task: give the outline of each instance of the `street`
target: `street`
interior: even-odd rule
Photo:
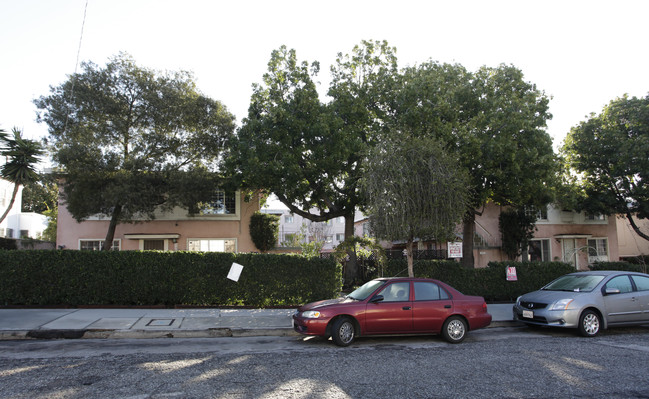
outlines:
[[[340,348],[324,340],[298,337],[268,337],[189,339],[36,340],[0,342],[0,398],[421,398],[644,398],[649,397],[649,327],[608,330],[595,338],[580,338],[571,331],[506,327],[472,331],[463,344],[450,345],[438,337],[403,337],[361,338],[349,348]]]

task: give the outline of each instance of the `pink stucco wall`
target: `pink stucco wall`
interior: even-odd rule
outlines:
[[[163,215],[155,220],[131,224],[127,223],[119,224],[116,229],[115,240],[121,240],[121,250],[140,250],[140,239],[128,239],[125,234],[178,234],[177,243],[173,243],[172,239],[167,239],[168,250],[188,250],[188,239],[236,239],[236,252],[254,252],[258,251],[252,242],[249,232],[249,224],[251,215],[259,209],[259,202],[256,198],[249,202],[245,202],[241,196],[239,215],[229,217],[230,221],[218,216],[207,218],[194,218],[186,216],[185,212],[177,212],[173,215]],[[57,231],[57,246],[69,249],[79,249],[79,241],[83,239],[94,240],[104,240],[109,226],[109,220],[87,220],[79,223],[74,220],[63,203],[59,208]]]

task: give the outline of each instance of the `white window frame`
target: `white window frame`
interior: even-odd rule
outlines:
[[[529,241],[530,245],[533,242],[541,242],[541,257],[542,257],[541,261],[544,262],[548,262],[552,259],[551,248],[551,244],[550,239],[546,238],[541,238],[537,239],[533,239]],[[544,253],[545,253],[543,249],[544,243],[547,245],[547,259],[544,258]]]
[[[609,244],[608,237],[595,237],[587,239],[588,263],[591,264],[597,262],[605,262],[609,260]],[[596,251],[596,255],[593,255],[593,250]]]
[[[187,251],[200,252],[215,252],[238,253],[238,243],[236,238],[187,238]],[[233,241],[233,251],[226,251],[227,245],[226,241]],[[217,250],[218,246],[220,241],[222,241],[224,250],[222,251]],[[197,241],[201,242],[199,243],[200,249],[191,248],[196,245],[195,242]],[[208,249],[204,249],[206,244]]]
[[[100,250],[103,246],[105,239],[87,239],[83,238],[85,239],[79,239],[78,242],[78,249],[81,250],[89,250],[87,249],[82,249],[82,242],[98,242],[99,247],[97,248],[99,249],[91,249],[94,250]],[[113,245],[111,249],[112,250],[117,250],[117,251],[121,250],[121,239],[114,239],[113,241]],[[117,246],[115,246],[115,243],[117,243]]]

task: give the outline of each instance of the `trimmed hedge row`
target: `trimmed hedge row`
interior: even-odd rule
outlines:
[[[275,306],[289,306],[337,296],[341,288],[341,267],[330,259],[309,259],[287,255],[179,252],[97,251],[56,251],[0,251],[0,305],[65,305],[69,306],[86,305],[166,305],[222,306],[237,305],[258,307]],[[238,283],[226,278],[233,262],[243,264],[244,268]]]
[[[610,270],[631,271],[643,273],[647,273],[647,264],[635,264],[627,262],[598,262],[589,267],[593,270]]]
[[[423,260],[413,263],[415,276],[432,278],[440,280],[452,286],[464,294],[482,296],[489,302],[506,302],[514,301],[519,296],[525,293],[536,290],[558,277],[575,271],[574,266],[561,262],[491,262],[487,268],[468,269],[461,267],[458,262],[447,260]],[[405,260],[389,260],[385,270],[385,276],[402,276],[407,275],[407,264]],[[516,267],[517,281],[506,281],[506,269],[510,266]]]

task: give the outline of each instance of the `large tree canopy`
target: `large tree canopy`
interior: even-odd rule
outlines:
[[[215,176],[209,172],[216,171],[220,154],[234,130],[234,118],[221,103],[203,95],[198,91],[191,75],[186,72],[162,73],[137,66],[132,58],[124,53],[109,60],[105,68],[89,62],[82,64],[83,72],[71,75],[67,81],[56,87],[51,87],[51,94],[34,101],[40,111],[39,120],[48,124],[53,159],[66,175],[63,187],[66,205],[73,216],[79,221],[97,213],[111,216],[111,223],[103,248],[110,248],[116,224],[144,217],[152,218],[154,210],[161,205],[171,206],[182,205],[191,209],[194,201],[205,198],[214,187]],[[189,195],[182,194],[188,179],[198,188]],[[190,175],[180,178],[179,173]],[[199,177],[207,180],[200,183]]]
[[[372,233],[378,238],[394,241],[403,239],[407,244],[407,255],[409,276],[414,277],[413,262],[413,244],[416,239],[434,239],[441,242],[454,239],[456,227],[465,213],[470,196],[466,171],[459,166],[455,158],[447,154],[438,141],[429,137],[415,138],[401,136],[383,142],[370,150],[367,165],[367,172],[362,181],[363,190],[366,195]]]
[[[230,168],[244,187],[265,189],[273,193],[294,213],[316,222],[339,217],[345,217],[345,238],[352,238],[355,209],[362,203],[358,190],[358,182],[363,170],[364,154],[380,127],[381,111],[380,102],[386,98],[384,80],[396,74],[396,60],[393,49],[384,42],[363,42],[362,46],[356,46],[350,55],[339,54],[336,64],[331,68],[332,82],[328,92],[331,102],[321,102],[314,79],[319,71],[319,63],[299,62],[295,51],[282,47],[272,53],[267,72],[263,77],[263,84],[254,84],[249,113],[231,146]],[[352,261],[351,274],[355,271]]]
[[[611,101],[599,115],[594,114],[586,121],[571,129],[564,142],[563,151],[569,168],[578,174],[578,183],[583,195],[577,207],[592,213],[598,213],[607,215],[621,214],[626,216],[634,230],[641,237],[649,241],[649,232],[643,232],[637,225],[635,217],[642,219],[649,218],[649,95],[643,98],[625,96]]]
[[[548,111],[548,98],[532,84],[524,80],[522,72],[513,66],[502,65],[496,68],[482,67],[476,73],[471,73],[461,66],[430,62],[404,70],[403,87],[399,97],[396,123],[416,134],[435,137],[444,143],[446,150],[457,156],[461,165],[469,172],[472,197],[464,219],[464,265],[473,267],[473,238],[475,234],[475,216],[488,201],[501,205],[526,206],[542,206],[550,202],[557,169],[551,138],[545,130],[546,122],[551,116]]]

